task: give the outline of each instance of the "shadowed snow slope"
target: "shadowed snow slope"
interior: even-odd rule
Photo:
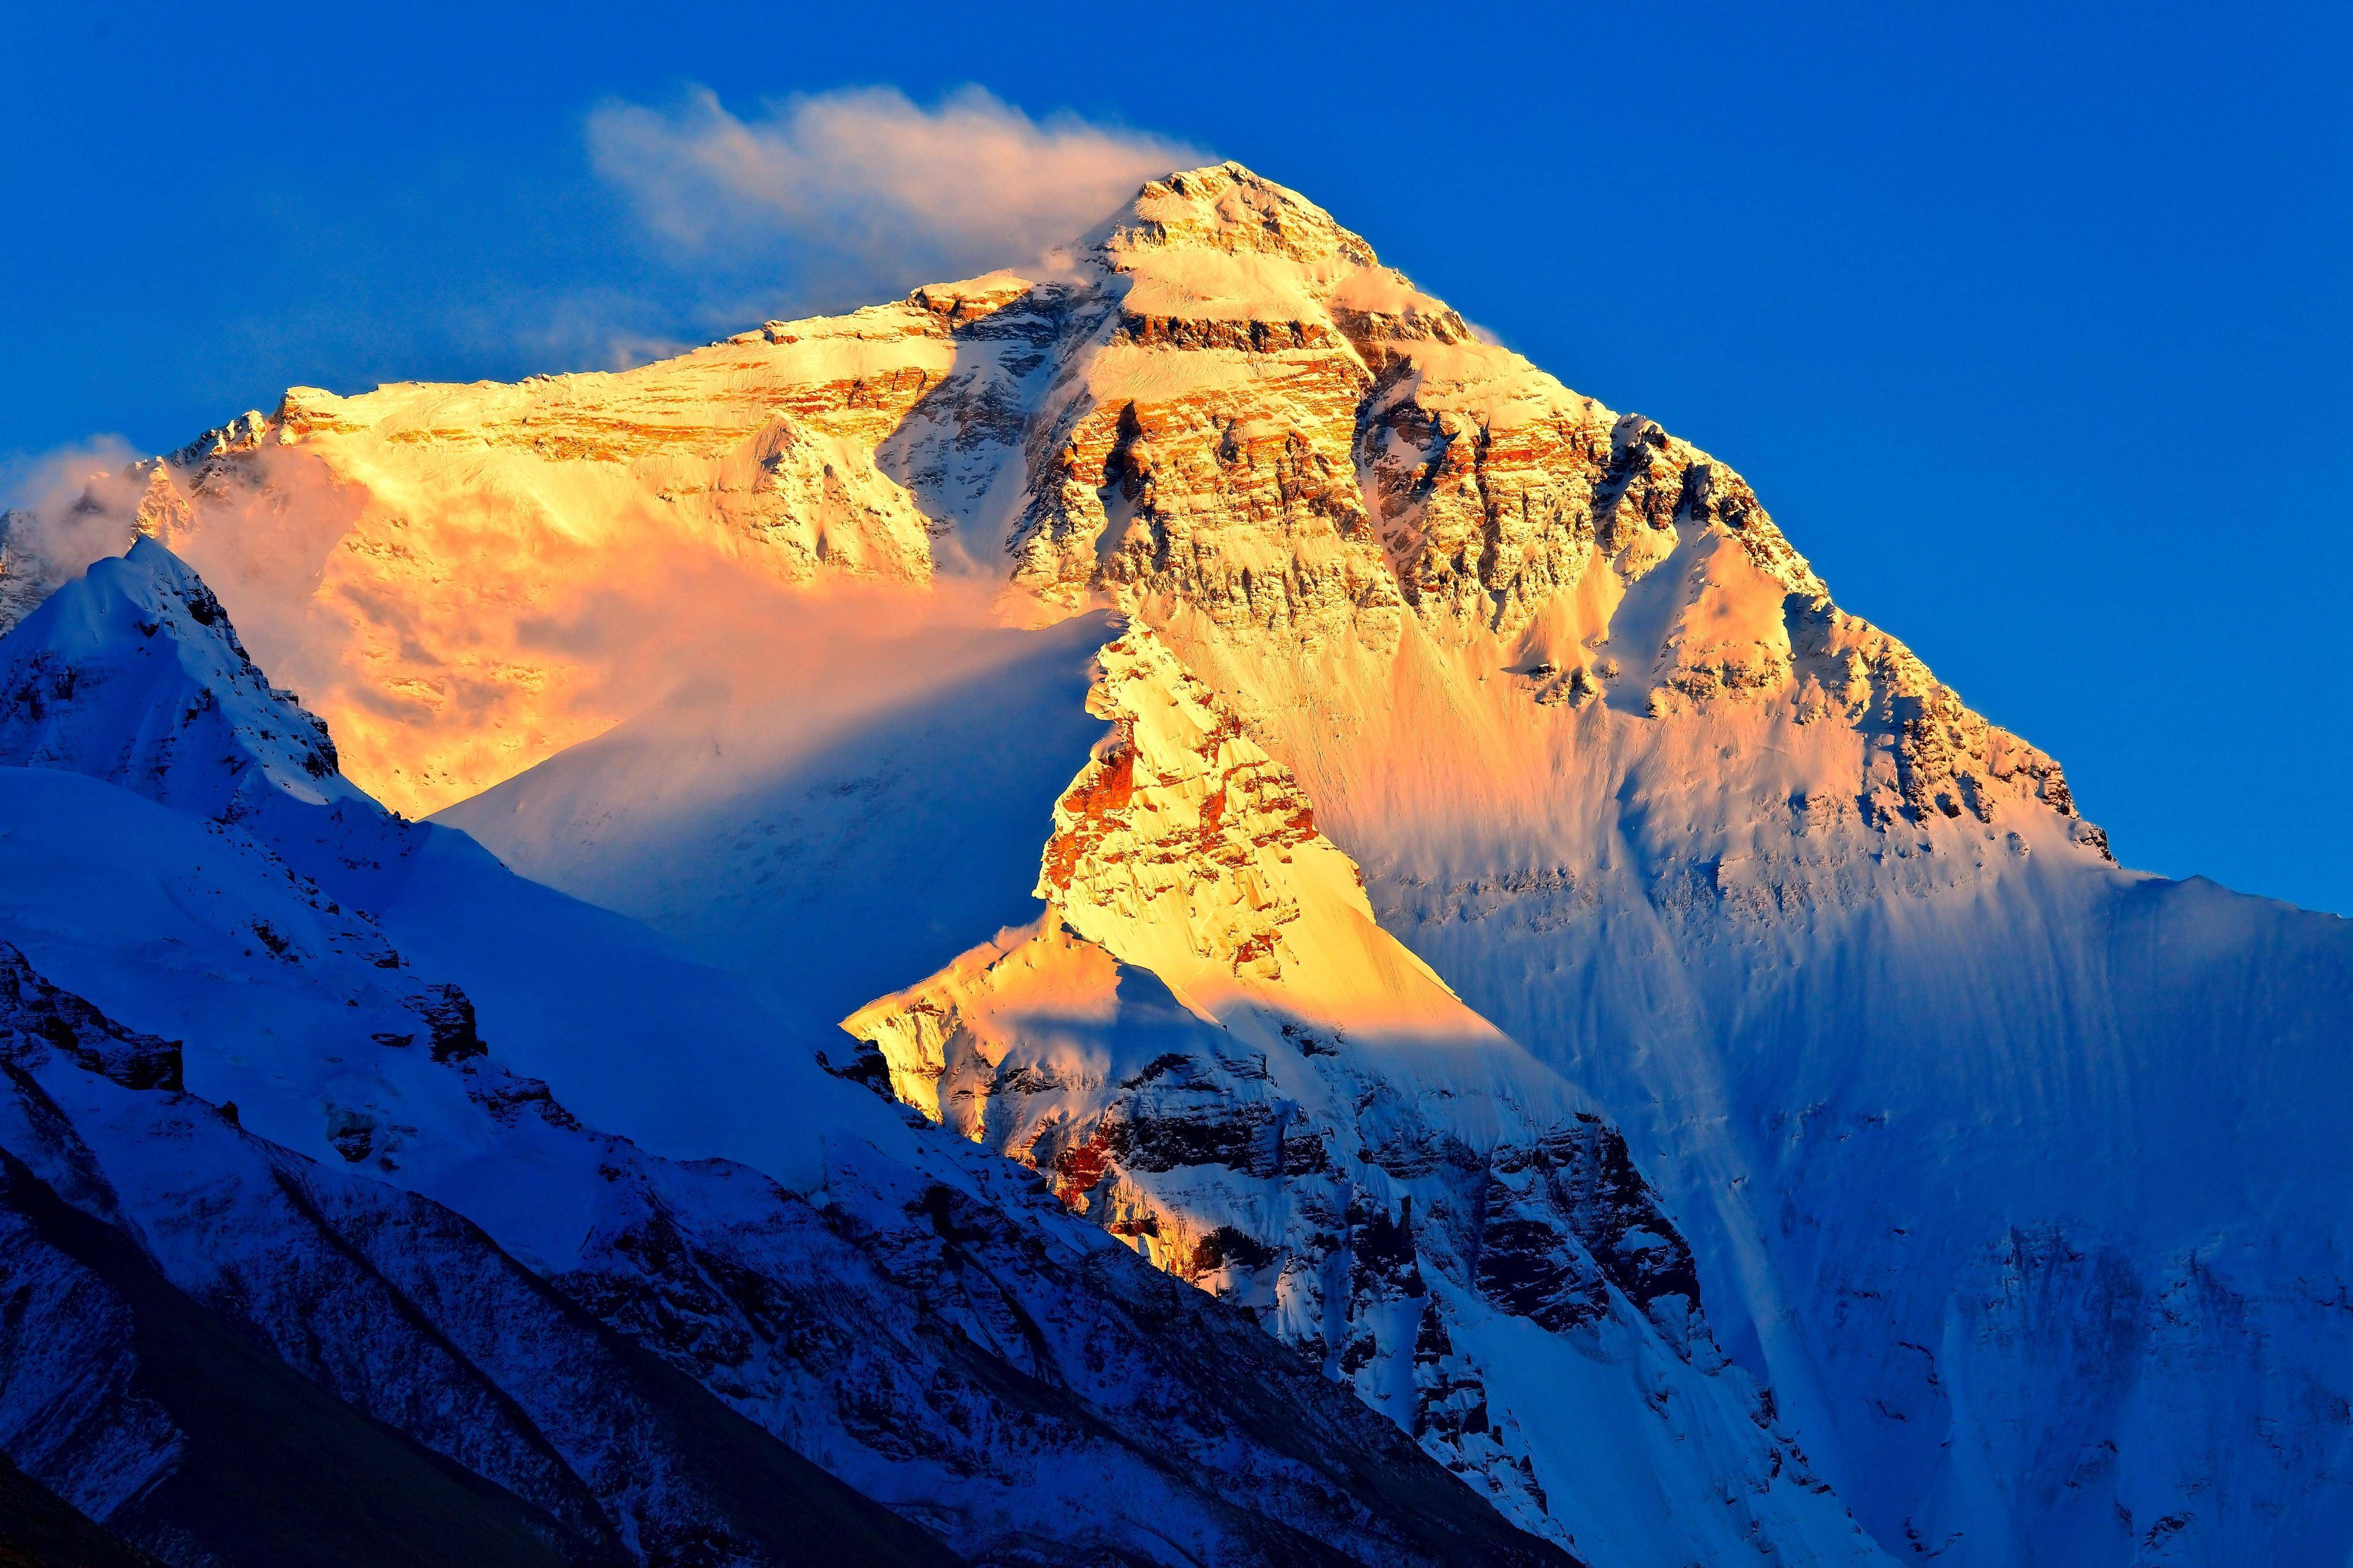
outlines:
[[[311,722],[259,680],[202,585],[158,545],[69,584],[0,643],[0,686],[23,766],[0,766],[0,1234],[10,1310],[0,1317],[0,1448],[69,1504],[173,1563],[548,1562],[651,1564],[994,1561],[1420,1564],[1569,1561],[1511,1527],[1399,1434],[1219,1304],[1165,1279],[1042,1193],[1019,1167],[924,1129],[859,1082],[823,1070],[807,1035],[745,989],[620,918],[518,879],[456,832],[397,822],[328,769],[277,780],[269,747]]]
[[[934,647],[850,642],[818,668],[704,683],[444,816],[565,891],[644,919],[712,960],[753,977],[826,1025],[873,996],[939,966],[987,931],[1032,917],[1038,850],[1057,798],[1103,729],[1084,710],[1092,654],[1109,634],[1101,616],[1082,616],[1038,635],[1005,630],[943,639]],[[874,667],[885,658],[935,661],[939,675],[912,687]]]

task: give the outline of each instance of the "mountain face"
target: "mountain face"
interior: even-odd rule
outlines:
[[[0,643],[10,765],[0,773],[0,1060],[1,1449],[62,1504],[168,1563],[334,1561],[671,1563],[1093,1562],[1567,1563],[1512,1528],[1389,1426],[1226,1308],[1159,1275],[997,1157],[924,1130],[865,1086],[828,1073],[798,1026],[628,922],[520,880],[449,829],[398,823],[332,770],[272,771],[313,722],[254,670],[208,590],[163,547],[148,541],[59,590]],[[582,1120],[592,1103],[623,1120],[633,1138]]]
[[[97,934],[20,894],[0,936],[123,1024],[188,1041],[185,1091],[241,1104],[248,1136],[479,1225],[504,1259],[775,1439],[971,1555],[1220,1539],[1229,1552],[1424,1553],[1510,1524],[1598,1564],[1893,1559],[2001,1565],[2337,1562],[2353,1550],[2353,1319],[2347,1316],[2353,941],[2341,921],[2118,868],[2052,758],[1970,710],[1896,639],[1843,611],[1736,473],[1641,416],[1612,413],[1482,336],[1302,196],[1229,164],[1158,180],[1048,269],[944,283],[849,316],[767,325],[638,372],[339,395],[301,388],[134,475],[109,527],[162,537],[206,574],[273,673],[310,694],[334,742],[260,678],[152,543],[53,596],[0,646],[7,760],[89,773],[181,837],[105,874],[158,893]],[[265,1037],[196,959],[269,931],[346,979],[278,983]],[[58,785],[21,807],[69,825],[4,885],[68,888],[101,844],[150,842]],[[582,1504],[401,1430],[595,1547]],[[597,1456],[558,1449],[625,1550],[670,1514],[596,1490]],[[941,1367],[959,1366],[987,1420],[918,1409]],[[0,582],[26,604],[62,573],[0,544]],[[679,948],[507,874],[452,826],[543,883],[657,928]],[[520,1202],[511,1171],[601,1173]]]
[[[1862,1560],[1868,1549],[1708,1338],[1687,1247],[1628,1158],[1624,1140],[1583,1098],[1469,1008],[1373,919],[1354,865],[1319,833],[1296,784],[1151,634],[1136,627],[1101,648],[1089,708],[1113,728],[1056,805],[1035,890],[1046,912],[847,1019],[845,1028],[877,1049],[901,1098],[965,1135],[1045,1173],[1058,1195],[1166,1270],[1241,1305],[1485,1491],[1514,1521],[1620,1561],[1723,1549],[1725,1525],[1820,1561]],[[1660,1515],[1638,1530],[1624,1516],[1637,1496]]]

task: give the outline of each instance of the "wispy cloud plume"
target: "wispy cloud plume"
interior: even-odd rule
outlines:
[[[96,560],[122,552],[132,537],[144,479],[130,471],[136,454],[119,436],[101,436],[73,446],[0,462],[0,614],[20,612]]]
[[[532,357],[533,367],[554,370],[622,371],[682,353],[701,339],[681,330],[685,323],[663,321],[658,310],[618,288],[593,287],[534,300],[523,307],[485,308],[468,320],[483,342],[514,346]],[[694,323],[712,330],[737,331],[750,316],[753,309],[737,300],[733,310],[716,304],[709,321]]]
[[[586,130],[597,174],[628,196],[650,228],[680,250],[702,254],[779,253],[805,287],[821,290],[860,282],[867,292],[1033,262],[1113,212],[1145,179],[1208,161],[1203,151],[1150,133],[1099,126],[1064,113],[1038,121],[976,87],[924,108],[892,88],[871,88],[783,100],[752,120],[741,119],[702,89],[672,111],[616,102],[595,111]]]

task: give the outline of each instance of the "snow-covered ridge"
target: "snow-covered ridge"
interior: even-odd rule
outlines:
[[[68,1502],[171,1561],[273,1567],[290,1552],[330,1557],[358,1531],[419,1561],[772,1564],[806,1558],[935,1563],[1007,1552],[1073,1563],[1165,1538],[1239,1563],[1570,1561],[1506,1526],[1386,1424],[1229,1312],[1155,1274],[997,1157],[920,1131],[865,1087],[828,1072],[794,1024],[636,927],[517,879],[446,828],[396,823],[331,770],[269,771],[299,709],[252,668],[204,584],[159,545],[142,542],[0,639],[0,668],[53,675],[37,722],[6,733],[0,795],[0,1245],[12,1305],[0,1327],[0,1446]],[[239,1420],[296,1436],[286,1448],[227,1436]],[[215,1509],[224,1488],[260,1507]],[[185,731],[190,711],[234,720]]]
[[[325,722],[302,709],[294,695],[272,687],[248,657],[216,595],[153,537],[140,537],[122,559],[99,562],[30,613],[0,659],[0,752],[21,765],[55,766],[135,782],[142,794],[206,816],[230,820],[276,795],[319,805],[360,795],[343,777]]]

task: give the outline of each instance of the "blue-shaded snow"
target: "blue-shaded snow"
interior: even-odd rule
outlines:
[[[970,663],[927,688],[827,720],[787,691],[754,700],[725,692],[648,714],[439,815],[435,820],[467,830],[519,871],[590,901],[636,917],[814,1016],[833,1019],[941,967],[983,935],[1034,920],[1043,906],[1030,895],[1054,805],[1106,729],[1085,707],[1092,653],[1112,635],[1103,616],[1085,616],[1039,632],[1005,631],[955,645]]]

